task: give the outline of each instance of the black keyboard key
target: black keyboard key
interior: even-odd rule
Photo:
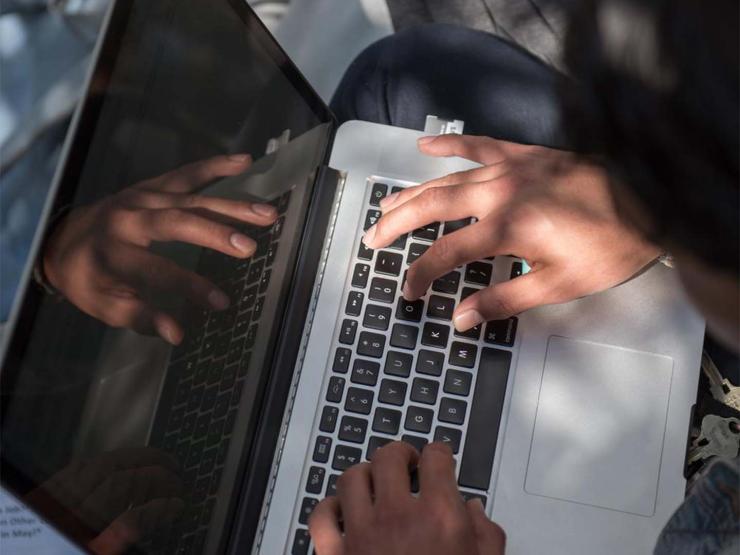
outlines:
[[[474,368],[478,349],[476,345],[461,342],[453,341],[450,349],[449,358],[449,362],[450,364],[467,368]]]
[[[468,297],[480,291],[480,289],[469,287],[463,287],[461,294],[461,302],[467,298]]]
[[[427,322],[424,327],[421,341],[423,345],[446,349],[449,335],[449,326],[431,322]]]
[[[336,447],[332,463],[332,468],[339,471],[344,471],[352,466],[361,462],[362,454],[361,449],[340,444]]]
[[[455,330],[455,336],[473,340],[476,341],[480,339],[482,329],[482,325],[479,324],[463,332],[458,332],[460,331]]]
[[[400,192],[404,190],[404,188],[399,186],[393,186],[391,190],[392,193],[396,193]]]
[[[441,376],[444,363],[444,354],[439,352],[421,349],[418,354],[416,368],[416,372],[429,375],[437,376]]]
[[[406,397],[407,385],[405,382],[387,379],[381,380],[378,398],[381,403],[384,403],[399,406],[403,406]]]
[[[238,307],[240,311],[250,310],[253,307],[257,297],[258,290],[258,286],[253,286],[246,290],[242,295],[239,301]]]
[[[227,413],[229,409],[230,403],[231,392],[228,391],[219,395],[219,396],[216,402],[213,413],[213,418],[218,419],[224,417]]]
[[[424,254],[429,247],[429,245],[418,243],[412,243],[409,247],[406,263],[408,266],[414,262]]]
[[[467,226],[471,223],[471,218],[466,218],[464,219],[444,222],[444,226],[443,235],[447,235],[454,232]]]
[[[388,303],[393,303],[396,297],[397,283],[394,281],[382,278],[373,278],[371,282],[369,296],[370,300]]]
[[[465,414],[467,410],[467,402],[462,400],[443,397],[440,404],[438,417],[440,421],[460,425],[464,423],[465,419]]]
[[[345,319],[342,323],[339,335],[339,342],[344,344],[348,344],[350,345],[354,343],[357,329],[357,321],[349,319]]]
[[[236,320],[236,324],[233,333],[234,337],[239,337],[243,335],[247,332],[251,319],[252,315],[252,311],[246,311],[242,312]]]
[[[322,491],[325,474],[325,469],[317,466],[312,466],[309,470],[305,489],[307,493],[316,494],[320,494]]]
[[[514,279],[517,277],[521,276],[523,273],[523,264],[520,262],[513,262],[510,274],[510,279]]]
[[[374,394],[373,391],[360,388],[350,387],[348,390],[345,405],[345,410],[349,412],[357,413],[366,415],[370,413],[372,407]]]
[[[206,389],[203,395],[203,399],[200,407],[202,411],[210,411],[215,404],[217,398],[218,392],[218,387],[219,386],[215,385]]]
[[[341,421],[338,436],[340,440],[355,443],[364,443],[367,430],[367,421],[363,419],[349,416],[344,416]]]
[[[435,442],[441,442],[446,444],[451,448],[453,453],[457,454],[459,451],[462,433],[461,430],[442,426],[438,426],[435,430],[434,439]]]
[[[325,406],[322,411],[322,414],[319,427],[320,431],[327,433],[333,433],[336,427],[339,411],[338,407],[334,406]]]
[[[187,410],[188,412],[193,411],[199,408],[205,391],[205,387],[201,385],[201,386],[195,388],[191,391],[186,409],[180,409],[181,416],[184,415],[184,410]],[[171,414],[170,422],[170,426],[172,426],[172,416]]]
[[[382,215],[381,211],[377,210],[369,210],[366,215],[363,228],[365,232],[371,227],[376,224]]]
[[[314,508],[315,508],[319,501],[318,499],[307,497],[303,499],[301,507],[299,514],[299,523],[305,525],[308,523],[308,520]]]
[[[253,261],[250,267],[247,277],[247,283],[251,285],[256,283],[260,280],[262,275],[262,271],[264,267],[264,260]]]
[[[405,250],[408,238],[408,234],[405,234],[398,237],[393,243],[388,246],[388,248],[396,250]]]
[[[398,302],[396,313],[396,319],[414,322],[420,322],[423,315],[424,301],[420,299],[415,301],[407,301],[401,297]]]
[[[200,439],[204,438],[207,434],[211,418],[210,414],[203,414],[197,418],[194,429],[193,434],[193,439]],[[228,401],[227,406],[228,408]]]
[[[403,260],[402,255],[386,251],[380,251],[377,256],[374,268],[377,273],[394,276],[398,276],[401,271]]]
[[[332,439],[328,437],[324,436],[319,436],[316,441],[313,454],[313,461],[320,463],[326,463],[329,459],[332,443]]]
[[[266,256],[266,266],[272,266],[276,257],[278,244],[274,242],[269,245]]]
[[[378,408],[375,412],[372,429],[376,432],[387,433],[385,434],[394,435],[398,433],[402,415],[401,411],[385,408]]]
[[[492,264],[481,262],[472,262],[467,265],[465,273],[465,280],[466,282],[484,286],[490,285],[492,274]]]
[[[308,555],[308,553],[310,542],[310,536],[307,529],[298,529],[295,534],[291,550],[291,555]]]
[[[444,392],[451,394],[465,396],[469,394],[472,383],[472,374],[468,372],[464,372],[459,370],[449,369],[446,374],[444,385]]]
[[[332,377],[329,382],[326,396],[326,400],[330,402],[337,403],[341,402],[343,391],[344,391],[345,381],[343,378],[337,377]]]
[[[340,476],[339,474],[332,474],[329,478],[327,485],[326,497],[335,496],[337,495],[337,482]]]
[[[364,293],[356,291],[351,291],[348,296],[347,302],[346,304],[345,313],[350,316],[359,316],[361,313],[364,297]]]
[[[280,238],[281,235],[284,228],[285,220],[285,216],[281,216],[273,225],[272,230],[272,238],[276,240]]]
[[[434,412],[430,409],[414,406],[410,406],[407,410],[405,422],[404,426],[406,430],[422,433],[429,433],[433,422]]]
[[[490,482],[492,466],[496,448],[500,421],[503,407],[512,355],[508,351],[483,347],[481,354],[465,442],[462,455],[458,482],[461,486],[487,490]]]
[[[416,346],[419,330],[416,326],[412,326],[404,324],[394,324],[392,331],[390,343],[393,347],[413,350]]]
[[[359,248],[357,257],[360,259],[370,261],[368,260],[372,260],[374,251],[361,242]]]
[[[435,222],[422,227],[417,229],[412,232],[412,236],[413,238],[431,242],[436,240],[438,236],[439,232],[439,223]]]
[[[375,436],[371,436],[368,442],[368,446],[366,454],[366,460],[371,460],[373,455],[376,450],[394,441],[390,438]]]
[[[334,372],[341,373],[346,373],[348,370],[351,357],[351,353],[350,349],[340,347],[336,350],[335,354],[332,368]]]
[[[351,382],[365,385],[374,386],[377,382],[380,371],[380,364],[375,362],[363,359],[355,359],[351,376]]]
[[[405,377],[409,377],[413,361],[413,356],[408,353],[404,353],[396,351],[389,351],[387,355],[384,370],[385,373],[391,375]]]
[[[384,352],[386,337],[382,335],[364,331],[360,333],[358,342],[357,353],[362,356],[366,356],[376,358],[381,358]]]
[[[432,290],[436,292],[451,294],[456,294],[458,290],[460,282],[460,273],[456,271],[452,271],[435,280],[432,284]]]
[[[264,306],[265,298],[264,296],[260,296],[255,303],[252,317],[255,322],[260,319]]]
[[[388,329],[392,312],[390,307],[369,304],[366,308],[363,323],[364,327],[384,331]]]
[[[244,348],[251,349],[255,344],[258,331],[258,326],[256,323],[251,325],[245,337]]]
[[[401,437],[401,440],[411,445],[419,452],[421,452],[426,444],[429,443],[427,439],[423,437],[412,435],[406,434]]]
[[[487,323],[485,333],[483,338],[485,342],[505,346],[512,346],[515,341],[518,319],[519,318],[513,317],[505,320],[492,321]]]
[[[370,196],[370,201],[369,201],[372,206],[379,206],[382,199],[387,195],[388,191],[388,186],[385,184],[377,182],[373,184]]]
[[[370,265],[362,263],[355,264],[355,266],[352,278],[352,286],[363,289],[367,286],[368,279],[370,271]]]
[[[259,288],[259,293],[265,293],[269,285],[270,280],[271,276],[271,269],[266,269],[263,274],[260,281]]]
[[[434,405],[436,402],[439,388],[439,384],[437,381],[424,378],[415,378],[413,381],[411,391],[411,401],[425,404]]]
[[[443,297],[436,295],[431,295],[429,299],[427,313],[427,317],[447,320],[451,320],[455,305],[454,299]]]

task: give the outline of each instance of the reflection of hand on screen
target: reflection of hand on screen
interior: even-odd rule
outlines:
[[[211,310],[223,310],[229,306],[230,299],[210,281],[149,250],[150,243],[175,241],[209,248],[237,258],[248,258],[255,252],[256,242],[236,229],[243,223],[267,227],[275,221],[278,212],[272,206],[194,194],[214,179],[241,174],[251,165],[251,158],[246,155],[216,157],[188,165],[158,177],[144,181],[91,205],[77,207],[58,223],[44,247],[42,269],[50,284],[81,310],[111,326],[130,328],[145,334],[156,334],[173,344],[180,344],[184,334],[182,325],[167,308],[175,298]]]
[[[90,551],[97,554],[114,555],[126,553],[131,546],[172,524],[184,508],[182,480],[179,476],[177,463],[164,452],[149,448],[129,448],[103,454],[93,459],[73,462],[24,498],[25,502],[72,535],[76,541],[87,546]]]

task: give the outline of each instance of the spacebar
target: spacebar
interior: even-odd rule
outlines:
[[[483,490],[487,490],[489,486],[505,396],[508,376],[511,362],[511,352],[490,348],[483,348],[477,372],[476,383],[458,481],[459,485]]]

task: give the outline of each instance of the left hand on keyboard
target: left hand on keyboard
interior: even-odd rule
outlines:
[[[458,490],[455,475],[455,464],[450,448],[440,442],[426,445],[420,457],[414,448],[403,442],[393,442],[375,451],[371,463],[358,464],[345,471],[337,483],[337,496],[327,498],[314,509],[308,526],[318,555],[405,555],[412,553],[431,555],[500,555],[504,553],[505,535],[502,529],[488,519],[479,500],[464,502]],[[409,470],[418,466],[419,494],[417,498],[412,496]]]
[[[477,222],[440,238],[410,266],[403,294],[407,300],[415,300],[425,293],[432,281],[464,263],[496,255],[515,255],[526,260],[533,269],[528,274],[506,282],[494,284],[461,302],[455,311],[454,324],[459,331],[464,331],[484,321],[499,320],[541,305],[564,302],[607,289],[628,279],[657,257],[660,249],[642,240],[637,232],[620,222],[610,194],[605,173],[595,166],[573,162],[571,154],[547,148],[515,144],[484,137],[447,135],[419,140],[419,149],[432,156],[459,156],[482,163],[482,167],[437,179],[387,197],[380,204],[384,215],[365,235],[364,244],[373,249],[385,247],[401,235],[433,222],[475,217]]]

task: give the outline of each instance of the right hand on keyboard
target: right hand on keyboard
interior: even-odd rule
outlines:
[[[410,266],[403,293],[406,300],[412,301],[422,296],[434,280],[464,263],[496,255],[515,255],[525,259],[533,269],[528,274],[509,281],[495,284],[465,299],[455,310],[454,323],[458,331],[465,331],[484,321],[500,320],[541,305],[564,302],[607,289],[629,279],[659,255],[659,249],[641,239],[637,232],[621,222],[612,201],[605,174],[594,166],[574,162],[570,154],[548,148],[514,144],[485,137],[445,135],[420,141],[421,152],[434,156],[459,156],[482,163],[483,167],[437,179],[387,197],[380,202],[384,216],[365,233],[366,247],[377,249],[390,245],[397,237],[433,222],[476,217],[479,221],[440,238]]]
[[[410,553],[422,553],[426,555],[503,555],[506,536],[501,528],[487,518],[480,501],[474,499],[465,504],[458,490],[455,475],[455,462],[449,447],[441,443],[433,443],[425,446],[420,457],[416,450],[405,442],[393,442],[375,451],[371,463],[358,464],[345,471],[337,483],[337,496],[326,497],[313,511],[309,523],[309,530],[318,555],[406,555]],[[419,497],[412,497],[409,470],[418,466]]]
[[[208,280],[149,250],[151,243],[177,241],[213,249],[234,257],[247,258],[255,252],[256,243],[233,227],[243,222],[266,227],[276,220],[277,210],[272,206],[198,195],[197,191],[215,179],[240,174],[250,166],[251,158],[247,155],[219,156],[187,165],[158,177],[144,181],[93,204],[76,207],[56,225],[44,248],[42,266],[47,281],[79,309],[111,326],[130,328],[145,334],[156,334],[172,344],[180,344],[184,334],[181,324],[171,313],[183,300],[211,310],[224,310],[231,302],[226,294]]]

